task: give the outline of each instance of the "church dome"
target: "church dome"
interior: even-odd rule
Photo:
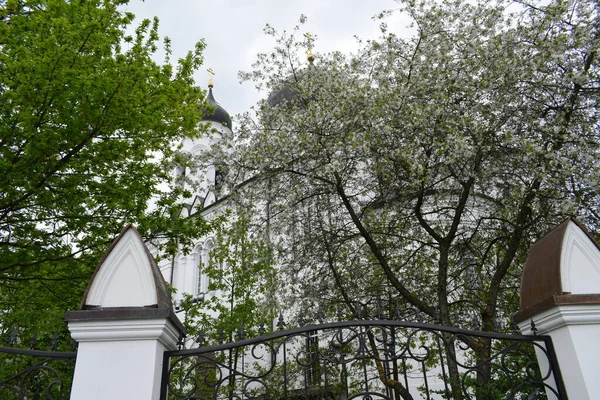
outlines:
[[[275,91],[271,93],[267,99],[267,102],[270,107],[275,107],[281,104],[285,104],[287,102],[291,101],[298,93],[297,89],[293,89],[289,86],[284,84],[280,89]]]
[[[208,110],[203,110],[204,114],[202,121],[211,121],[219,123],[231,129],[232,129],[232,122],[230,117],[228,113],[215,99],[213,94],[212,87],[209,87],[209,92],[207,98],[208,104],[215,110],[212,112]]]
[[[293,101],[295,97],[299,94],[299,90],[293,87],[301,83],[307,74],[311,74],[315,72],[315,68],[313,66],[314,56],[309,48],[307,59],[309,64],[307,68],[303,68],[300,70],[289,76],[281,82],[275,90],[271,92],[267,99],[267,104],[273,108]]]

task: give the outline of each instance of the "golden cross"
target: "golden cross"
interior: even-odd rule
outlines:
[[[209,74],[209,79],[208,86],[209,88],[213,88],[214,86],[213,78],[215,74],[212,68],[208,68],[207,70]]]
[[[307,40],[308,44],[307,57],[307,59],[311,65],[314,60],[314,56],[312,52],[312,35],[308,32],[304,34],[304,35]]]

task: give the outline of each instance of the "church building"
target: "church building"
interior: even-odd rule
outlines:
[[[209,236],[197,242],[189,254],[178,253],[173,259],[164,259],[158,264],[165,279],[176,291],[173,297],[176,309],[185,294],[189,294],[197,301],[203,301],[208,293],[208,276],[201,274],[202,266],[208,265],[209,259],[209,252],[213,244],[214,238]],[[219,214],[220,210],[220,195],[219,190],[223,172],[214,165],[207,165],[205,169],[199,168],[195,170],[184,167],[178,167],[174,173],[184,187],[193,194],[190,198],[185,199],[185,206],[182,212],[184,218],[202,211],[205,218],[210,219]],[[203,121],[208,124],[208,133],[199,138],[191,139],[185,139],[180,150],[185,156],[194,158],[199,157],[224,137],[232,136],[232,123],[230,115],[216,100],[213,93],[214,85],[210,69],[211,76],[208,87],[207,103],[214,109],[206,112]]]

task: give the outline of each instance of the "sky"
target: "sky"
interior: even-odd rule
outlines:
[[[264,35],[263,29],[267,23],[279,30],[291,31],[303,13],[307,18],[305,30],[316,36],[315,52],[326,52],[336,50],[349,52],[357,48],[354,34],[364,39],[376,39],[380,33],[380,21],[371,19],[383,10],[398,9],[398,4],[393,0],[228,0],[131,0],[125,9],[134,13],[138,19],[158,17],[160,21],[159,32],[162,36],[167,36],[172,40],[173,59],[185,55],[199,39],[205,39],[207,46],[204,55],[204,65],[195,77],[197,85],[206,87],[208,80],[207,68],[212,68],[215,73],[214,97],[232,116],[246,111],[266,94],[257,92],[251,82],[240,84],[237,71],[250,71],[257,53],[267,51],[275,46],[274,38]],[[398,12],[387,20],[390,30],[399,33],[407,29],[408,23]]]

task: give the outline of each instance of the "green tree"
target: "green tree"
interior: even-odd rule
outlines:
[[[273,95],[258,105],[256,119],[249,115],[241,122],[231,163],[232,177],[252,178],[251,189],[261,191],[267,200],[244,208],[256,210],[257,219],[267,209],[269,230],[286,251],[279,260],[281,281],[290,284],[285,296],[291,303],[298,298],[333,306],[343,303],[352,314],[356,303],[382,302],[390,312],[398,306],[407,320],[422,316],[426,321],[489,331],[500,329],[517,309],[520,272],[530,244],[567,216],[577,215],[593,228],[598,227],[599,123],[598,95],[600,91],[598,48],[600,17],[597,2],[560,0],[540,3],[502,1],[490,2],[400,0],[401,11],[412,20],[414,35],[407,40],[388,32],[384,23],[380,40],[364,42],[357,54],[317,54],[314,65],[301,60],[311,39],[279,34],[269,27],[266,32],[278,38],[274,51],[260,55],[253,71],[241,76],[255,81]],[[490,341],[482,339],[468,342],[480,361],[491,353]],[[449,362],[453,379],[458,379],[457,366]],[[457,385],[453,385],[453,398],[460,398]],[[453,359],[451,346],[446,356]]]
[[[121,10],[127,0],[8,0],[0,3],[0,303],[3,331],[16,327],[25,338],[39,332],[38,340],[43,341],[62,325],[65,310],[76,308],[95,266],[111,241],[127,223],[135,223],[143,236],[160,244],[167,253],[208,231],[210,225],[200,218],[179,219],[177,200],[183,195],[170,174],[176,144],[185,137],[197,137],[204,130],[198,125],[202,116],[204,92],[194,84],[192,74],[201,66],[204,43],[200,42],[173,66],[168,38],[164,39],[165,61],[161,64],[154,60],[161,42],[158,32],[158,20],[145,20],[129,35],[128,28],[135,16]]]
[[[214,226],[215,234],[210,251],[208,264],[200,264],[200,273],[208,278],[208,295],[197,303],[192,296],[186,296],[180,306],[185,312],[184,324],[188,335],[191,339],[201,338],[206,341],[203,345],[237,341],[245,338],[257,336],[273,329],[271,324],[274,320],[276,311],[273,304],[276,278],[276,271],[274,267],[272,249],[267,236],[258,231],[245,214],[243,209],[237,208],[236,195],[228,198],[228,206],[233,207],[235,211],[229,210]],[[248,369],[252,371],[254,358],[242,347],[206,356],[213,356],[220,365],[226,366],[228,371]],[[205,368],[198,368],[197,384],[206,390],[206,383],[214,379],[214,365],[212,361],[207,361],[201,357],[202,361],[206,363]],[[235,374],[230,374],[219,387],[226,393],[231,394],[243,384]]]
[[[273,300],[276,277],[276,271],[274,267],[272,249],[267,236],[258,231],[242,210],[227,210],[227,216],[215,225],[215,234],[210,251],[208,265],[200,265],[200,273],[208,277],[208,289],[211,295],[195,306],[191,297],[181,305],[186,311],[186,321],[189,331],[195,336],[203,329],[206,338],[213,342],[220,340],[233,341],[240,338],[243,330],[243,337],[252,337],[257,335],[262,324],[265,331],[272,329],[271,324],[275,316]],[[236,206],[233,196],[228,199],[230,206]]]

